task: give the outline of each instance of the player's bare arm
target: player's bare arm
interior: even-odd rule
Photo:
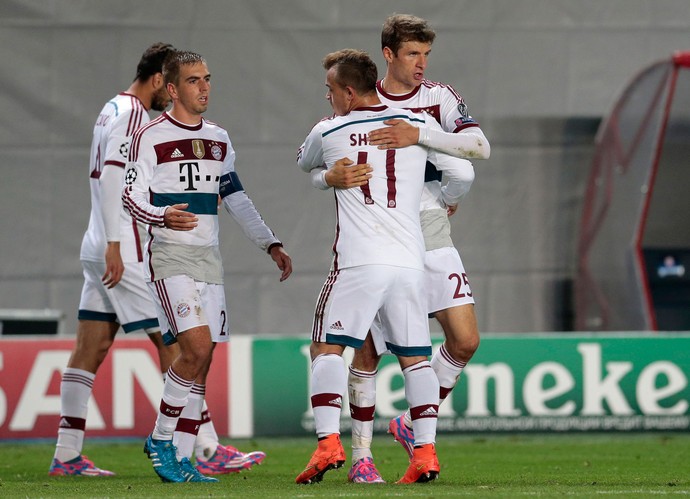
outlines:
[[[276,245],[271,248],[269,253],[271,257],[281,271],[280,283],[284,281],[291,275],[292,271],[292,265],[291,258],[280,245]]]
[[[419,128],[403,120],[397,119],[392,119],[382,122],[388,126],[371,131],[368,137],[369,144],[378,146],[378,149],[402,148],[411,145],[417,144],[419,140],[420,132]]]
[[[354,165],[353,161],[346,157],[337,161],[331,168],[326,171],[325,176],[326,183],[331,187],[342,189],[348,189],[354,187],[366,185],[371,177],[372,167],[367,163]]]
[[[458,204],[454,204],[456,205],[446,205],[446,208],[448,217],[449,217],[455,214],[458,208]]]
[[[188,207],[188,203],[183,203],[170,206],[165,210],[164,217],[164,225],[168,228],[179,231],[186,231],[193,230],[198,224],[198,217],[193,213],[184,210]]]
[[[112,288],[120,282],[124,272],[124,264],[121,257],[119,241],[109,241],[106,246],[105,257],[106,269],[101,279],[104,285],[108,288]]]

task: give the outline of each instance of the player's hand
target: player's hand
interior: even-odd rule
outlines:
[[[368,141],[369,145],[376,145],[380,149],[387,149],[400,148],[412,145],[417,144],[419,139],[419,128],[401,119],[390,119],[382,122],[389,126],[370,131],[368,135]]]
[[[179,231],[189,231],[194,229],[198,224],[198,217],[193,213],[184,210],[188,207],[188,203],[183,203],[181,204],[176,204],[168,207],[164,214],[164,223],[165,227]]]
[[[124,266],[120,252],[120,243],[119,242],[108,242],[105,253],[105,257],[106,269],[101,279],[105,286],[110,289],[117,285],[120,281],[124,272]]]
[[[335,162],[333,166],[325,172],[325,177],[326,183],[332,187],[340,189],[347,189],[355,187],[359,187],[367,184],[372,175],[373,168],[368,164],[364,163],[355,165],[353,161],[346,157]]]
[[[455,214],[458,208],[458,204],[454,204],[456,205],[448,205],[446,206],[447,212],[448,217],[449,217]]]
[[[278,267],[282,272],[280,279],[280,283],[284,281],[291,275],[292,271],[292,265],[291,258],[284,250],[282,246],[274,246],[270,251],[270,256],[276,263]]]

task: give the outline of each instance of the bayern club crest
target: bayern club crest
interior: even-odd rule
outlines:
[[[191,311],[191,307],[187,303],[183,302],[177,305],[177,315],[182,318],[188,317]]]
[[[217,144],[214,144],[211,148],[211,153],[212,157],[216,160],[220,160],[222,157],[222,151],[221,147]]]

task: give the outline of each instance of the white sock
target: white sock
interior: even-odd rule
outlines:
[[[415,437],[415,445],[421,445],[435,442],[439,399],[438,380],[428,361],[423,361],[403,370],[405,381],[405,392],[412,421],[412,426]]]
[[[201,424],[195,443],[195,453],[197,460],[207,460],[211,458],[220,444],[219,439],[212,420],[206,401],[204,400],[202,408],[201,419]]]
[[[310,393],[317,436],[320,438],[333,433],[340,434],[340,417],[342,410],[342,401],[347,385],[347,377],[344,359],[340,355],[332,354],[323,354],[316,357],[310,366],[312,371]]]
[[[375,378],[377,371],[372,372],[360,371],[349,366],[348,387],[350,411],[352,420],[352,459],[353,463],[363,458],[372,457],[371,446],[373,435],[376,393],[376,382]]]
[[[439,382],[439,405],[443,403],[447,396],[453,390],[459,379],[460,375],[467,363],[458,361],[451,357],[446,348],[444,343],[440,348],[433,356],[430,363],[432,368],[436,374]],[[408,428],[412,428],[412,420],[408,409],[403,416],[404,423]]]
[[[61,418],[59,426],[57,442],[54,457],[62,462],[69,461],[79,456],[82,452],[86,419],[88,407],[88,401],[91,396],[95,375],[87,371],[74,368],[66,368],[62,376],[60,388],[61,410]]]
[[[201,415],[205,392],[205,385],[199,385],[195,383],[192,388],[189,394],[187,403],[182,411],[173,436],[173,443],[177,448],[178,461],[185,457],[191,459],[194,449],[195,443],[201,422]]]
[[[177,423],[183,409],[186,405],[193,384],[193,380],[186,380],[178,376],[171,367],[167,371],[163,394],[154,429],[152,433],[152,438],[158,440],[172,440]]]
[[[457,383],[461,373],[467,363],[453,359],[448,352],[444,342],[431,359],[431,366],[438,378],[440,387],[440,404],[444,401],[447,396],[453,389]]]

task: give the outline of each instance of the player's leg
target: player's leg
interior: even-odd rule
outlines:
[[[344,346],[313,342],[311,348],[312,362],[311,367],[310,396],[318,442],[316,451],[312,455],[306,467],[296,478],[296,484],[310,484],[320,482],[327,470],[341,468],[346,458],[344,450],[340,441],[340,417],[342,410],[342,402],[346,387],[346,367],[342,354]]]
[[[217,482],[217,479],[205,476],[193,466],[191,461],[198,430],[201,424],[201,414],[205,396],[207,374],[211,363],[210,356],[196,379],[189,394],[187,402],[183,409],[178,420],[173,437],[173,444],[176,449],[176,455],[183,476],[190,482]]]
[[[193,279],[183,276],[176,276],[148,284],[156,297],[155,304],[160,323],[169,328],[169,332],[179,345],[181,353],[173,362],[166,374],[162,397],[154,428],[145,443],[144,451],[151,460],[155,471],[163,481],[182,482],[189,478],[182,468],[176,456],[176,449],[173,443],[173,435],[182,411],[187,404],[189,396],[195,381],[209,361],[213,347],[210,329],[203,311],[202,302],[197,286]],[[191,313],[197,310],[201,313]]]
[[[121,321],[123,330],[126,334],[138,332],[144,330],[152,343],[156,348],[161,372],[164,376],[174,360],[180,353],[179,346],[171,340],[173,336],[169,333],[164,336],[161,331],[166,333],[170,330],[166,318],[159,319],[156,306],[154,300],[155,298],[144,279],[143,262],[125,262],[125,270],[121,279],[117,286],[107,291],[118,317]],[[164,339],[168,339],[169,345]]]
[[[384,483],[383,479],[375,466],[371,449],[371,444],[373,439],[376,393],[376,381],[377,367],[380,360],[370,332],[361,348],[356,349],[348,374],[348,388],[350,411],[352,421],[352,465],[348,474],[348,481],[355,483]]]
[[[61,415],[55,452],[49,471],[50,476],[71,475],[96,476],[109,476],[115,473],[98,468],[82,454],[88,405],[97,370],[105,358],[119,328],[116,316],[100,279],[103,273],[103,264],[92,262],[82,262],[85,279],[80,299],[76,343],[62,377],[60,388]]]
[[[194,420],[194,425],[187,425],[194,430],[196,436],[191,443],[191,448],[185,443],[178,446],[178,455],[191,459],[192,453],[196,453],[197,471],[206,474],[219,474],[242,471],[262,462],[265,458],[265,453],[258,451],[243,453],[230,445],[226,446],[220,444],[218,436],[215,430],[205,399],[206,376],[211,362],[197,379],[190,395],[191,407],[183,413],[183,418],[190,418]],[[229,341],[230,337],[228,314],[226,304],[224,286],[215,284],[197,283],[203,306],[204,313],[207,318],[213,344]],[[203,395],[197,399],[195,394],[198,390],[198,395]],[[204,386],[204,394],[200,391]]]
[[[114,473],[94,467],[93,463],[82,456],[82,452],[89,401],[98,368],[102,362],[119,327],[118,323],[99,321],[86,321],[80,320],[77,333],[77,343],[67,366],[63,373],[60,388],[61,414],[56,447],[49,474],[54,476],[63,475],[108,476]]]
[[[318,441],[318,446],[305,469],[296,479],[296,483],[308,484],[321,481],[325,472],[342,466],[346,458],[340,439],[340,417],[342,410],[342,402],[347,386],[347,369],[342,354],[346,346],[361,347],[378,308],[379,299],[377,286],[372,286],[370,282],[376,282],[376,276],[371,270],[371,265],[330,272],[317,301],[312,330],[310,395]]]
[[[439,396],[441,405],[455,387],[464,368],[477,350],[480,340],[473,304],[467,304],[436,312],[435,317],[441,326],[446,340],[433,355],[431,361],[431,365],[439,380],[440,390]],[[395,438],[409,451],[408,443],[410,438],[414,439],[409,411],[393,420],[389,426],[389,432],[394,434]]]
[[[436,312],[435,317],[442,327],[445,337],[445,341],[433,356],[431,364],[439,379],[440,387],[440,402],[442,403],[455,386],[464,368],[479,347],[480,339],[473,303]]]
[[[431,364],[438,377],[440,385],[440,403],[442,403],[455,386],[463,369],[479,346],[479,334],[475,315],[473,294],[461,259],[457,250],[452,247],[444,247],[436,250],[427,251],[425,255],[425,285],[427,292],[427,308],[438,321],[444,331],[445,341],[432,357]],[[409,411],[391,420],[388,430],[412,457],[411,443],[415,441]]]
[[[429,362],[426,357],[408,357],[398,356],[405,380],[405,394],[411,416],[415,438],[412,458],[405,474],[397,483],[410,483],[431,481],[438,477],[440,470],[435,448],[436,430],[438,414],[438,395],[438,381]]]
[[[164,482],[183,482],[188,480],[177,458],[177,450],[173,443],[173,436],[183,410],[187,404],[196,378],[211,352],[211,343],[210,334],[207,326],[197,326],[180,332],[176,337],[180,345],[180,355],[173,363],[166,374],[162,397],[154,428],[145,443],[144,451],[151,460],[155,471]]]
[[[439,382],[427,358],[431,353],[431,342],[426,311],[427,307],[423,285],[425,273],[409,269],[397,269],[397,279],[387,295],[387,299],[379,314],[382,334],[391,352],[397,356],[402,370],[405,382],[405,395],[408,405],[416,438],[414,442],[413,455],[409,466],[404,476],[398,483],[424,482],[435,479],[440,471],[435,449],[436,432],[439,398]]]
[[[149,339],[156,348],[158,354],[159,364],[162,373],[165,374],[175,359],[180,354],[179,346],[176,342],[167,346],[159,329],[155,330],[147,330],[146,332]]]

